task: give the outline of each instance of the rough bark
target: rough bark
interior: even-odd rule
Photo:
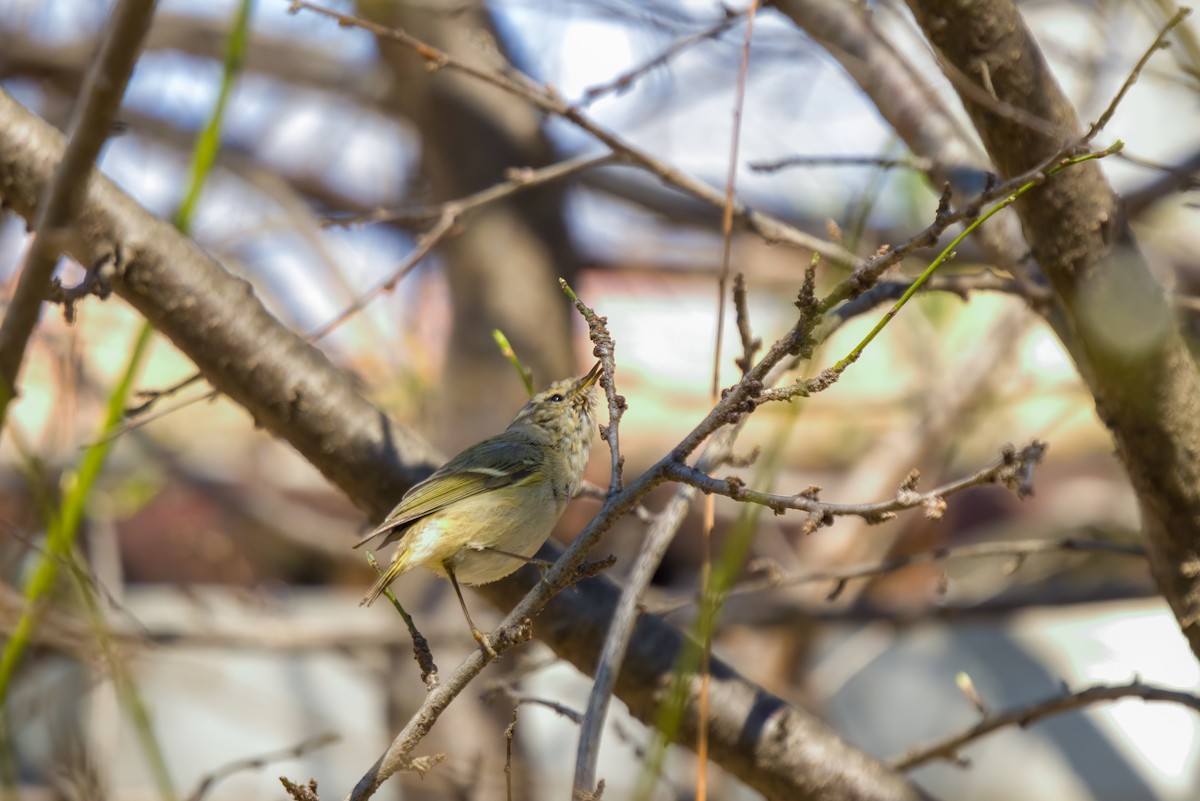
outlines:
[[[334,367],[319,350],[304,343],[264,309],[247,282],[232,276],[168,223],[153,216],[98,173],[91,178],[67,244],[67,252],[83,265],[112,265],[114,289],[192,359],[214,386],[247,408],[257,424],[285,438],[339,487],[355,486],[351,497],[365,510],[376,515],[395,502],[398,477],[407,483],[420,479],[438,464],[440,457],[431,447],[392,423],[358,394],[349,378]],[[0,201],[30,220],[40,195],[63,152],[62,135],[0,90]]]
[[[1140,503],[1143,528],[1155,577],[1193,650],[1200,656],[1200,380],[1165,296],[1133,242],[1117,199],[1094,160],[1065,170],[1025,196],[1016,207],[1032,252],[1053,286],[1067,320],[1067,346],[1095,398],[1099,416],[1109,428]],[[908,0],[916,18],[939,55],[994,163],[1005,177],[1025,172],[1083,136],[1075,111],[1053,77],[1033,37],[1010,0]]]
[[[417,438],[392,423],[353,389],[351,382],[320,353],[287,330],[264,309],[247,283],[234,277],[168,224],[150,214],[99,174],[91,182],[71,237],[70,254],[83,264],[113,263],[113,288],[198,365],[212,384],[249,410],[258,424],[291,444],[373,519],[381,519],[404,490],[439,461],[439,455]],[[714,660],[710,748],[713,759],[770,799],[923,799],[922,791],[872,757],[848,745],[815,717],[762,690],[719,660]],[[62,135],[0,91],[0,199],[28,219],[63,150]],[[561,656],[586,672],[593,670],[619,591],[607,579],[592,579],[558,595],[534,623],[535,633]],[[616,692],[638,718],[651,721],[682,636],[656,616],[642,618]],[[531,567],[478,591],[502,608],[511,608],[539,577]],[[685,736],[694,736],[697,718],[694,700],[685,712]]]

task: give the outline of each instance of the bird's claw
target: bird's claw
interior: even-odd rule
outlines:
[[[498,654],[488,641],[486,635],[476,628],[472,628],[471,632],[473,637],[482,649],[489,660],[493,660],[498,658]]]

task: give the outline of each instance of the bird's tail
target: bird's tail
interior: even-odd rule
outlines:
[[[388,568],[377,580],[363,597],[360,602],[360,606],[369,606],[377,599],[392,582],[408,569],[409,564],[410,551],[402,544]]]

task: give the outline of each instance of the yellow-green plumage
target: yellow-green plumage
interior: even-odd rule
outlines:
[[[599,363],[583,378],[559,380],[530,399],[504,432],[464,450],[427,479],[409,490],[381,525],[361,540],[355,547],[382,536],[382,543],[400,542],[390,565],[361,601],[368,606],[398,577],[418,564],[445,576],[448,568],[460,582],[473,585],[493,582],[515,571],[542,546],[581,482],[595,425],[595,383],[599,373]]]

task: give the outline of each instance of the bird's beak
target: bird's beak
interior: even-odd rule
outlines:
[[[599,377],[602,365],[598,360],[589,373],[580,379],[576,387],[576,392],[581,392],[587,389],[597,382]]]

